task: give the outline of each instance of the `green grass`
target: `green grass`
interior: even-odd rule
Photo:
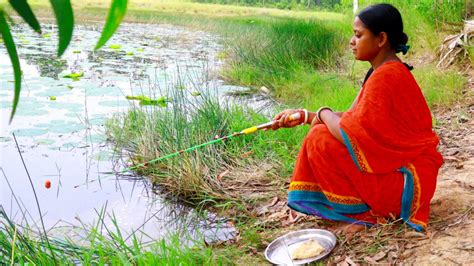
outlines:
[[[164,240],[160,240],[147,244],[141,243],[136,235],[132,235],[128,240],[120,230],[116,218],[112,217],[112,226],[108,226],[99,222],[91,227],[87,226],[80,228],[71,228],[72,231],[79,231],[80,239],[67,239],[49,238],[50,248],[47,243],[45,237],[32,230],[28,225],[20,226],[13,223],[1,207],[0,209],[0,264],[5,265],[9,264],[20,265],[28,264],[39,265],[75,265],[79,264],[86,265],[210,265],[232,264],[231,260],[223,255],[215,254],[211,247],[205,245],[204,241],[190,240],[189,246],[183,245],[182,236],[173,235]],[[104,211],[99,214],[99,220],[103,221]],[[100,228],[105,228],[105,234],[100,232]]]
[[[228,80],[249,86],[259,86],[264,85],[277,91],[279,82],[297,77],[302,72],[313,69],[334,68],[340,60],[338,60],[344,52],[344,47],[340,44],[348,39],[349,33],[342,22],[324,22],[315,20],[273,19],[245,18],[231,22],[241,24],[241,28],[235,28],[231,31],[227,30],[220,32],[233,32],[227,45],[229,57],[228,66],[224,75]]]
[[[419,84],[430,107],[448,107],[452,105],[456,102],[462,100],[463,95],[461,93],[467,82],[467,79],[454,70],[440,70],[433,66],[427,66],[427,67],[416,69],[412,72]]]
[[[229,83],[245,85],[255,89],[264,85],[272,90],[272,95],[284,103],[273,112],[288,107],[306,108],[313,110],[325,105],[344,112],[351,104],[370,65],[355,61],[347,51],[351,30],[352,15],[327,12],[291,12],[280,10],[175,2],[161,2],[149,0],[141,0],[131,4],[126,18],[130,21],[158,23],[170,23],[215,32],[222,36],[226,49],[219,54],[228,63],[221,73]],[[116,233],[103,238],[91,229],[88,249],[72,243],[53,242],[59,258],[63,252],[68,262],[71,258],[67,250],[79,250],[79,260],[85,264],[104,262],[110,264],[127,262],[140,265],[153,264],[191,264],[227,263],[226,258],[244,257],[251,248],[262,250],[260,228],[249,229],[244,225],[252,223],[248,210],[268,196],[232,193],[229,189],[243,182],[263,181],[275,189],[271,193],[285,193],[285,183],[290,177],[298,151],[309,127],[297,127],[242,136],[149,166],[138,171],[160,185],[168,196],[177,197],[196,206],[212,207],[221,211],[234,210],[232,219],[241,219],[243,250],[234,246],[215,250],[198,245],[196,250],[181,248],[178,244],[159,242],[149,251],[144,251],[137,245],[127,246]],[[224,136],[271,119],[246,108],[224,105],[205,91],[195,97],[189,97],[197,88],[183,88],[169,91],[173,103],[163,108],[155,106],[138,107],[107,122],[108,134],[114,139],[117,149],[131,151],[135,163],[144,162],[172,152],[212,140],[215,135]],[[404,60],[417,62],[434,56],[441,40],[436,23],[432,22],[433,15],[423,6],[417,7],[411,1],[394,3],[400,7],[412,48]],[[466,78],[454,71],[443,71],[434,67],[435,63],[425,61],[413,71],[430,107],[446,107],[461,99]],[[44,243],[35,236],[28,236],[23,243],[13,241],[14,231],[8,226],[0,229],[0,259],[7,264],[14,246],[18,253],[14,256],[15,262],[39,261],[46,263],[52,262]],[[78,19],[104,19],[107,5],[97,0],[86,0],[76,5]],[[242,170],[255,169],[264,164],[272,165],[268,173],[254,177]],[[47,14],[46,1],[31,1],[41,14]],[[235,173],[233,177],[216,178],[226,170]],[[456,13],[450,11],[445,14],[446,20]]]

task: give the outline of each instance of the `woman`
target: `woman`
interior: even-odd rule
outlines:
[[[385,222],[387,218],[399,218],[417,230],[423,230],[428,223],[430,202],[435,191],[437,174],[442,162],[442,156],[437,152],[438,136],[433,132],[431,114],[420,89],[410,71],[410,67],[402,63],[395,53],[401,52],[406,53],[408,37],[404,34],[401,16],[396,8],[388,4],[378,4],[366,8],[355,18],[353,26],[354,35],[351,39],[350,45],[356,59],[370,62],[372,67],[368,72],[362,88],[350,109],[342,113],[334,112],[328,107],[322,107],[316,113],[305,110],[286,110],[274,117],[277,121],[271,128],[292,127],[302,123],[311,124],[312,127],[305,139],[297,160],[289,189],[288,206],[300,212],[350,224],[357,228]],[[301,121],[290,121],[289,115],[299,111],[302,117]]]

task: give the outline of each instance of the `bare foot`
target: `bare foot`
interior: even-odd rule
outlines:
[[[352,239],[355,233],[362,231],[366,228],[364,225],[353,224],[349,224],[341,222],[339,222],[338,225],[338,227],[334,230],[336,234],[341,235],[345,235],[348,240]]]

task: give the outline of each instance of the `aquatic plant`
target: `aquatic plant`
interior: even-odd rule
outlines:
[[[15,82],[13,103],[10,118],[10,123],[14,117],[20,97],[22,77],[22,73],[18,55],[16,45],[9,26],[12,20],[2,7],[0,7],[0,34],[4,40],[4,44],[9,55],[12,65]],[[50,0],[57,22],[59,35],[58,50],[58,56],[62,55],[68,47],[72,37],[74,26],[74,15],[70,0]],[[113,0],[100,38],[95,47],[96,50],[103,46],[110,38],[117,29],[125,14],[128,0]],[[10,5],[31,28],[41,35],[42,32],[41,27],[28,2],[24,1],[9,1]]]

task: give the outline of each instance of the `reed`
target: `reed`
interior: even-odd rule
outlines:
[[[0,265],[22,265],[26,264],[43,265],[106,265],[189,265],[194,264],[207,265],[211,264],[215,265],[230,264],[230,260],[222,255],[216,255],[210,247],[204,245],[204,241],[188,239],[189,245],[183,245],[182,234],[173,234],[165,240],[158,240],[147,244],[141,242],[138,236],[134,233],[126,237],[125,233],[120,231],[116,217],[109,217],[112,222],[112,226],[107,227],[103,222],[106,215],[104,210],[98,212],[98,222],[94,225],[70,228],[72,231],[79,232],[74,238],[47,238],[37,233],[29,224],[21,225],[15,224],[6,213],[0,205]],[[53,253],[49,252],[50,245]]]

